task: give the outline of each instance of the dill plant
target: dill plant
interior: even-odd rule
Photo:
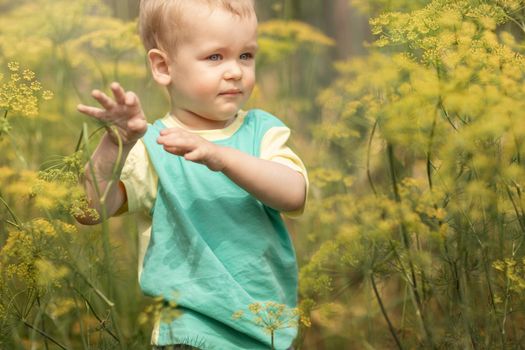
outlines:
[[[71,113],[78,101],[88,98],[87,87],[106,84],[116,79],[142,86],[147,86],[143,59],[139,55],[142,51],[134,23],[112,18],[110,9],[100,0],[63,1],[59,0],[16,1],[7,0],[0,15],[0,66],[5,65],[0,86],[0,110],[9,103],[10,112],[0,122],[0,148],[5,151],[0,156],[0,256],[5,257],[0,264],[0,311],[1,315],[0,348],[16,349],[34,347],[80,349],[141,349],[148,343],[152,322],[137,327],[136,320],[146,303],[137,288],[128,288],[136,285],[135,269],[129,269],[135,250],[132,222],[116,221],[111,224],[112,238],[109,223],[88,230],[79,226],[73,234],[64,230],[65,224],[70,225],[78,213],[97,214],[87,209],[87,203],[78,179],[92,144],[103,128],[82,125],[84,120]],[[45,288],[37,289],[38,284],[24,275],[5,275],[5,266],[20,263],[22,255],[10,255],[12,237],[34,236],[26,227],[35,220],[43,220],[56,226],[54,239],[35,242],[42,259],[35,253],[26,258],[27,264],[36,276],[52,276],[53,268],[60,273],[56,283],[47,283]],[[30,115],[12,106],[26,108],[36,105],[29,98],[17,104],[10,96],[23,93],[19,86],[28,79],[36,80],[36,75],[42,83],[29,84],[39,103],[51,95],[43,92],[43,85],[53,85],[54,98]],[[126,248],[115,249],[118,242],[126,242]],[[30,74],[22,66],[30,66],[35,73]],[[86,132],[74,144],[81,129]],[[6,65],[15,58],[20,64]],[[53,253],[59,249],[65,253],[61,255]],[[29,247],[19,246],[29,252]],[[7,85],[12,80],[18,83]]]
[[[58,338],[55,331],[48,328],[59,317],[73,310],[71,299],[63,291],[71,288],[71,283],[82,273],[72,261],[74,256],[68,246],[73,245],[78,230],[71,222],[71,213],[77,210],[86,210],[86,203],[81,190],[78,186],[79,162],[78,154],[61,160],[62,167],[40,172],[7,165],[0,166],[0,185],[1,220],[0,273],[0,345],[4,348],[14,348],[43,344],[48,347],[52,344],[62,349],[67,348],[64,342]],[[0,136],[0,141],[17,137],[10,127],[10,120],[36,118],[40,115],[40,102],[50,100],[54,94],[48,90],[43,90],[42,85],[35,77],[35,73],[28,69],[22,69],[19,63],[11,62],[6,66],[10,79],[0,85],[0,107],[3,112],[4,127]]]
[[[524,218],[523,185],[524,174],[523,159],[525,128],[523,114],[525,100],[523,43],[525,14],[523,1],[432,0],[418,8],[399,2],[402,11],[388,11],[375,14],[370,23],[375,39],[370,46],[368,56],[337,63],[338,78],[317,97],[323,111],[321,124],[316,128],[315,135],[326,153],[320,165],[311,172],[313,202],[310,222],[312,240],[319,242],[319,247],[301,273],[301,294],[311,300],[312,323],[336,344],[341,339],[355,347],[399,348],[510,349],[523,347],[524,333],[521,327],[525,305],[523,295]],[[338,316],[346,329],[346,334],[322,326],[323,314],[334,305],[342,305]],[[373,6],[381,1],[368,1]]]
[[[82,122],[81,118],[71,118],[71,111],[81,96],[81,86],[96,84],[92,81],[98,77],[103,81],[118,78],[137,77],[137,55],[141,48],[133,25],[110,17],[109,10],[99,1],[81,1],[75,2],[42,0],[9,4],[7,13],[0,14],[2,29],[0,33],[0,64],[16,59],[22,63],[7,63],[0,76],[0,145],[4,151],[0,157],[0,330],[0,348],[14,349],[36,347],[71,349],[124,349],[141,348],[147,341],[148,326],[137,329],[131,321],[143,306],[137,290],[119,287],[114,293],[118,266],[122,258],[112,256],[115,243],[109,241],[108,226],[87,231],[73,226],[73,214],[98,215],[89,209],[78,179],[85,165],[85,140],[91,142],[96,134],[81,136],[75,148],[74,137],[69,142],[63,131],[72,130],[77,133]],[[48,101],[54,94],[43,89],[44,85],[53,82],[55,99]],[[54,230],[40,233],[47,222]],[[136,277],[131,270],[129,274],[134,282]],[[35,71],[21,67],[29,64]],[[121,318],[124,313],[129,324]],[[48,156],[58,152],[63,155]],[[128,307],[119,309],[123,303]]]
[[[274,341],[275,333],[282,329],[299,326],[299,324],[308,327],[310,326],[310,319],[302,313],[300,308],[291,308],[284,304],[281,304],[271,301],[265,302],[256,302],[247,306],[249,313],[247,313],[243,310],[236,311],[231,317],[236,320],[241,319],[247,319],[252,323],[264,330],[270,337],[271,341],[271,350],[275,350]]]

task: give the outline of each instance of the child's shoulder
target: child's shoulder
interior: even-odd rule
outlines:
[[[272,114],[266,111],[259,109],[252,109],[248,111],[247,110],[245,119],[248,124],[253,124],[262,129],[267,129],[273,127],[287,127],[279,118]]]

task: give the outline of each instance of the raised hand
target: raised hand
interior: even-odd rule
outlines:
[[[176,155],[182,156],[187,160],[206,165],[210,170],[217,171],[222,171],[225,166],[221,157],[221,147],[205,139],[198,135],[191,133],[179,128],[171,128],[167,129],[161,130],[160,135],[156,141],[163,146],[166,151]]]
[[[78,111],[91,117],[95,118],[108,125],[116,128],[108,128],[109,135],[114,143],[118,144],[119,137],[123,144],[133,144],[144,135],[147,129],[147,122],[141,107],[139,99],[136,94],[130,91],[125,91],[118,83],[113,82],[110,87],[114,96],[114,100],[99,90],[93,90],[91,94],[93,98],[97,100],[103,108],[99,108],[80,104],[76,107]],[[118,137],[114,132],[118,132]]]

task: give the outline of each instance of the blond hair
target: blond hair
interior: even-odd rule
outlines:
[[[184,6],[195,4],[205,4],[212,8],[222,8],[241,18],[248,17],[254,14],[254,0],[140,0],[139,27],[139,31],[142,42],[146,50],[157,49],[167,52],[172,52],[184,28]]]

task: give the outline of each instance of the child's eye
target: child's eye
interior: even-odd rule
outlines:
[[[208,60],[214,61],[218,61],[222,59],[222,56],[219,54],[214,54],[210,56],[209,55]]]
[[[244,53],[240,55],[240,59],[243,60],[248,60],[253,58],[253,54],[251,53]]]

